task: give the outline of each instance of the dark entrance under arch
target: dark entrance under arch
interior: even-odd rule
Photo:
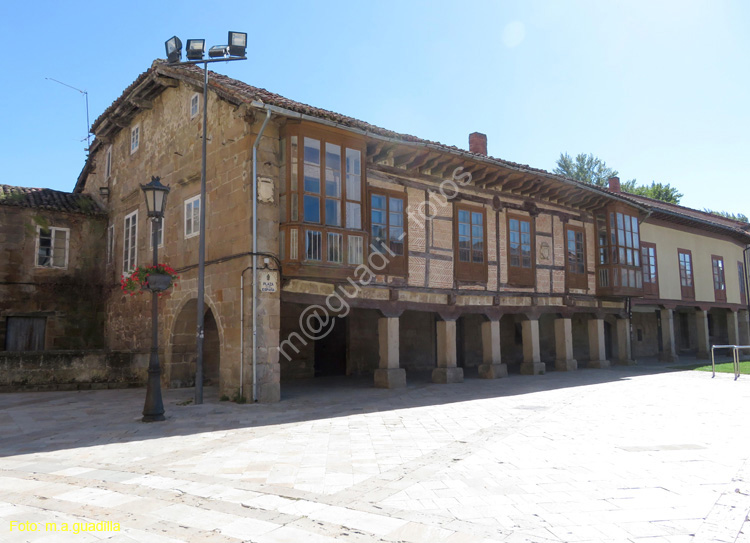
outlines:
[[[197,317],[197,299],[192,299],[183,306],[176,320],[171,340],[172,346],[172,352],[168,372],[170,387],[176,388],[194,386],[197,356],[196,343]],[[220,372],[220,341],[217,322],[210,308],[206,304],[204,316],[203,379],[205,385],[218,385]]]
[[[347,365],[347,333],[348,317],[343,318],[337,318],[335,324],[328,334],[314,342],[314,377],[338,376],[346,375]]]

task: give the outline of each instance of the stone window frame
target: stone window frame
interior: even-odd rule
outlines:
[[[457,281],[484,283],[488,282],[488,272],[487,215],[485,206],[470,205],[469,204],[454,202],[453,217],[454,276]],[[482,216],[483,259],[481,263],[474,263],[473,258],[468,262],[462,262],[459,257],[459,211],[464,211],[469,212],[471,221],[472,213],[480,213]],[[469,225],[471,229],[474,226],[470,221]],[[470,240],[474,239],[472,234]],[[471,250],[473,256],[473,247]]]
[[[588,275],[585,227],[581,226],[565,224],[565,278],[567,287],[577,289],[588,289]],[[574,237],[573,241],[576,245],[575,258],[575,264],[570,259],[570,255],[568,251],[569,237],[570,233],[581,236],[581,242],[580,253],[577,246],[578,240]],[[577,267],[583,265],[583,271],[581,272],[571,269],[572,266]]]
[[[193,119],[199,114],[201,109],[200,95],[197,91],[191,95],[189,102],[189,106],[190,118]]]
[[[188,239],[199,235],[200,229],[200,207],[201,203],[200,198],[200,194],[184,200],[183,208],[184,238]],[[188,206],[190,206],[191,219],[190,224],[190,230],[188,230]],[[195,203],[198,202],[197,213],[197,219],[196,216]]]
[[[741,261],[737,261],[739,284],[740,301],[742,305],[747,305],[747,288],[745,274],[745,264]]]
[[[62,227],[51,227],[43,228],[37,224],[36,229],[35,260],[35,267],[42,268],[67,269],[69,262],[70,229]],[[56,256],[54,252],[55,250],[55,242],[59,232],[65,232],[65,245],[63,251],[64,261],[63,265],[55,265]],[[48,231],[50,235],[50,253],[45,258],[49,259],[48,263],[40,263],[40,257],[41,239],[43,231]]]
[[[124,216],[123,243],[123,273],[128,273],[137,267],[137,260],[138,252],[137,248],[138,234],[138,209]]]
[[[141,136],[141,127],[140,123],[131,128],[130,141],[130,154],[133,154],[139,149]]]
[[[722,256],[711,254],[712,268],[712,280],[714,289],[715,299],[716,302],[727,302],[726,283],[726,270],[724,260]]]

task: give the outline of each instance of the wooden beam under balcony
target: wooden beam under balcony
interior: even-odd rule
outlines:
[[[179,81],[177,79],[164,76],[158,75],[154,78],[154,82],[159,85],[165,87],[176,87],[179,85]]]
[[[524,182],[524,178],[523,174],[511,174],[507,180],[501,185],[501,190],[508,192],[512,192],[522,186]]]
[[[382,148],[372,159],[373,163],[378,163],[391,157],[393,153],[397,146],[393,145],[385,144]]]
[[[135,98],[129,98],[128,100],[131,104],[137,108],[142,109],[152,109],[153,105],[152,100],[147,100]]]
[[[521,184],[516,188],[512,189],[513,193],[519,194],[522,196],[527,196],[529,192],[531,192],[536,185],[540,180],[537,178],[533,178],[531,179],[527,179],[523,180]]]
[[[430,169],[430,175],[438,177],[444,177],[444,173],[449,169],[455,168],[458,163],[455,161],[458,160],[454,157],[450,157],[445,160],[439,162],[434,166]]]
[[[407,166],[408,169],[418,170],[425,164],[435,156],[432,152],[427,152],[422,154]]]
[[[421,156],[416,149],[409,149],[405,151],[394,155],[393,165],[396,167],[400,167],[405,166],[407,170],[412,168],[411,163],[417,159]]]
[[[422,166],[419,169],[419,173],[425,174],[431,170],[432,168],[443,156],[442,154],[435,154],[424,162]]]
[[[540,179],[538,183],[528,192],[528,196],[530,197],[548,199],[553,195],[557,193],[560,189],[553,183]]]
[[[486,166],[474,170],[469,172],[472,176],[472,183],[477,186],[481,186],[481,181],[486,178],[489,172],[490,168]]]
[[[528,197],[540,198],[543,194],[547,195],[554,191],[548,183],[539,178],[537,178],[531,186],[528,191],[524,191],[524,195]]]
[[[482,182],[482,186],[485,188],[491,188],[503,184],[510,176],[510,174],[502,172],[499,172],[493,175],[488,175]]]

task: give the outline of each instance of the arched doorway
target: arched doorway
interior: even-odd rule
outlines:
[[[181,309],[175,321],[173,328],[171,340],[171,354],[168,371],[169,379],[169,386],[174,388],[194,386],[197,356],[196,343],[197,299],[190,299]],[[204,324],[203,367],[204,385],[219,385],[220,355],[221,346],[218,325],[213,313],[209,307],[205,304]]]
[[[204,384],[209,385],[219,385],[220,366],[220,342],[217,322],[212,311],[208,309],[204,317],[204,327],[203,368]]]

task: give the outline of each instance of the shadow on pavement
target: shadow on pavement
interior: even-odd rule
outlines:
[[[391,390],[377,389],[372,386],[372,377],[335,377],[283,382],[281,402],[273,404],[239,404],[219,401],[217,388],[206,386],[203,405],[192,405],[194,389],[167,389],[163,391],[167,421],[156,423],[140,423],[146,389],[103,390],[68,392],[5,393],[0,396],[0,457],[6,457],[74,448],[89,447],[244,428],[260,428],[266,426],[342,417],[353,415],[424,407],[503,397],[518,397],[518,409],[545,410],[544,402],[537,397],[527,406],[523,396],[566,388],[594,386],[640,376],[683,370],[702,362],[694,359],[682,359],[678,364],[669,365],[653,360],[642,360],[635,366],[616,366],[606,369],[582,369],[571,372],[553,372],[536,376],[511,375],[506,379],[490,380],[479,379],[475,368],[466,370],[465,383],[446,385],[432,384],[429,372],[407,372],[407,388]],[[700,372],[710,382],[711,374]]]

